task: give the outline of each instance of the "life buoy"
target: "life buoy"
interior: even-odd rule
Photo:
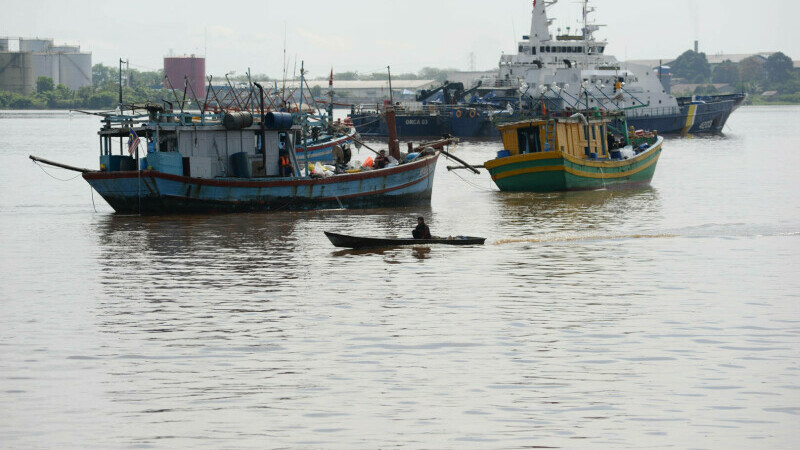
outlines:
[[[475,110],[471,110],[469,114],[470,118],[475,118],[477,114]]]
[[[462,116],[462,111],[457,109],[455,114],[457,118],[461,118]]]

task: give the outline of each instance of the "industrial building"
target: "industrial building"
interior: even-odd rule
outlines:
[[[184,84],[184,80],[188,79],[189,84],[198,97],[204,97],[206,80],[205,76],[205,58],[192,55],[186,56],[169,56],[164,58],[164,75],[165,73],[164,88],[170,88],[169,82],[176,89],[183,90]]]
[[[41,76],[52,78],[55,85],[62,84],[73,90],[92,85],[92,57],[91,52],[81,52],[80,46],[65,45],[55,46],[53,39],[33,39],[0,37],[0,90],[4,90],[26,94],[34,91],[36,79]]]

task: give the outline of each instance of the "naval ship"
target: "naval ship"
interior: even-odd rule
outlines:
[[[606,54],[607,41],[594,38],[600,26],[589,22],[589,16],[596,10],[583,0],[583,26],[580,34],[552,34],[547,9],[558,1],[535,0],[533,4],[530,33],[519,41],[516,54],[501,55],[497,74],[476,80],[472,97],[453,95],[444,97],[457,98],[458,102],[434,101],[418,96],[420,102],[396,105],[398,134],[403,137],[449,134],[460,137],[499,137],[494,123],[524,117],[526,108],[530,111],[571,109],[584,110],[596,108],[610,111],[625,110],[629,125],[639,129],[657,130],[662,134],[721,133],[730,114],[744,102],[746,94],[675,98],[662,83],[659,68],[619,62],[614,56]],[[374,107],[370,110],[353,108],[351,119],[361,135],[386,135],[386,127],[381,107]]]

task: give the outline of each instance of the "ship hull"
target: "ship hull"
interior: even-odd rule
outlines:
[[[493,180],[501,191],[518,192],[547,192],[626,188],[632,186],[649,184],[655,172],[656,166],[661,153],[663,138],[659,138],[656,144],[635,157],[627,160],[613,160],[605,161],[579,159],[560,151],[532,153],[496,159],[485,163]]]
[[[150,170],[118,172],[90,172],[83,175],[84,179],[102,196],[117,213],[128,214],[173,214],[353,208],[395,207],[429,203],[431,198],[437,154],[419,161],[387,169],[315,179],[298,178],[262,179],[257,180],[225,178],[205,179],[180,176]]]
[[[705,103],[683,105],[678,108],[655,108],[632,110],[628,112],[628,124],[636,129],[653,130],[661,134],[710,134],[722,132],[732,112],[740,106],[746,97],[741,95],[709,97]],[[491,119],[485,114],[470,115],[467,110],[454,109],[450,117],[439,115],[398,115],[398,134],[400,138],[449,135],[461,138],[488,138],[499,137],[499,133]],[[358,132],[367,136],[388,136],[385,121],[377,113],[363,113],[350,116]],[[463,111],[460,116],[457,111]]]
[[[657,109],[630,110],[628,114],[627,123],[636,129],[640,129],[658,131],[659,134],[696,134],[721,133],[733,111],[739,107],[745,99],[745,95],[717,96],[704,103],[681,105],[679,113],[670,113]]]

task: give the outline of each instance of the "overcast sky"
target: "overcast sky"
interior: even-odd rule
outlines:
[[[207,54],[207,71],[218,76],[230,71],[264,73],[277,77],[282,73],[284,41],[291,75],[295,59],[305,61],[311,77],[326,76],[332,66],[336,71],[355,70],[364,73],[380,71],[391,64],[393,73],[414,72],[426,66],[469,69],[471,52],[478,70],[495,68],[501,52],[515,52],[516,41],[529,31],[532,0],[427,0],[275,1],[269,0],[232,2],[201,0],[186,1],[142,0],[131,3],[112,1],[21,1],[0,0],[0,35],[55,38],[56,42],[77,44],[93,53],[93,63],[116,64],[119,57],[130,58],[131,66],[145,71],[160,68],[171,49],[175,54]],[[800,2],[787,0],[594,0],[596,23],[608,25],[597,34],[610,42],[607,52],[621,60],[672,58],[692,47],[694,39],[699,39],[701,51],[711,54],[782,51],[797,61],[800,57],[800,34],[797,23],[800,13]],[[562,0],[549,11],[557,21],[554,27],[577,27],[582,5],[577,0]]]

